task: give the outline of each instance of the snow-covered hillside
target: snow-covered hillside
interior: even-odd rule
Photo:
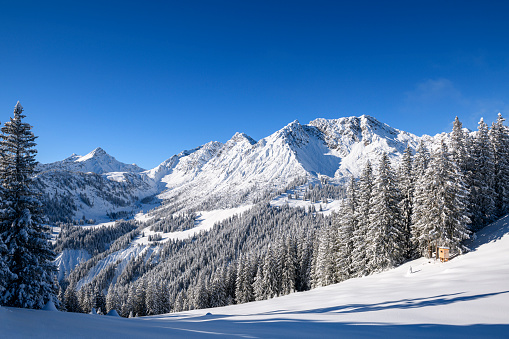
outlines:
[[[168,241],[177,240],[184,240],[190,238],[202,232],[207,232],[216,224],[235,215],[241,214],[252,207],[252,204],[229,209],[206,211],[198,211],[194,227],[183,231],[165,232],[153,232],[150,227],[144,228],[142,233],[135,238],[124,248],[109,254],[92,267],[88,273],[78,284],[78,288],[94,279],[103,269],[109,265],[115,265],[115,277],[118,277],[124,270],[129,262],[147,256],[153,255],[154,259],[162,249],[164,243]],[[86,261],[92,257],[92,254],[83,249],[65,249],[56,257],[55,264],[58,269],[58,279],[59,281],[68,276],[73,269],[80,263]],[[82,229],[108,227],[114,226],[115,222],[110,222],[91,226],[81,226]],[[139,214],[134,218],[138,220],[146,220],[146,214]],[[156,240],[151,240],[153,236],[157,236]]]
[[[470,245],[473,251],[445,263],[422,258],[383,273],[349,280],[342,283],[269,300],[218,308],[131,319],[125,319],[116,317],[18,309],[0,307],[0,321],[1,335],[11,338],[65,338],[74,337],[87,338],[104,337],[113,338],[162,337],[185,338],[228,337],[253,338],[377,338],[400,337],[425,338],[433,337],[454,338],[506,338],[509,330],[509,215],[478,232],[476,239]]]

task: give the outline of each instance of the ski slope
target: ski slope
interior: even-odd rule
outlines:
[[[0,337],[13,338],[27,337],[34,338],[141,338],[342,338],[379,338],[398,337],[427,338],[431,337],[452,338],[508,338],[509,332],[509,215],[479,232],[476,239],[469,245],[474,251],[444,263],[422,258],[389,271],[313,290],[264,301],[226,307],[131,319],[103,316],[8,308],[0,308]]]

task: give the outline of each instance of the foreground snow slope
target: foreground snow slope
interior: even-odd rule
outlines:
[[[373,338],[404,337],[426,338],[432,336],[447,338],[507,338],[509,331],[509,220],[509,215],[481,231],[471,246],[474,250],[447,263],[441,263],[423,259],[419,259],[387,272],[344,282],[339,284],[265,301],[227,307],[132,319],[103,316],[5,308],[0,308],[0,337],[79,338],[105,337],[109,338],[160,337],[182,338],[223,337],[258,338],[312,338],[369,337]],[[408,273],[411,265],[413,273]]]

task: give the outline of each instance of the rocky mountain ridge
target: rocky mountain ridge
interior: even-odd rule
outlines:
[[[237,133],[225,143],[213,141],[191,150],[187,150],[171,157],[153,169],[144,170],[135,165],[122,164],[99,147],[85,156],[73,155],[63,161],[41,165],[38,177],[39,188],[45,199],[45,206],[64,199],[72,202],[66,212],[74,214],[72,218],[101,218],[117,213],[133,213],[152,205],[143,206],[145,202],[164,201],[174,203],[173,208],[228,208],[263,199],[264,195],[283,189],[293,181],[300,178],[311,182],[325,179],[329,182],[339,183],[350,175],[358,176],[366,161],[376,162],[382,152],[388,153],[393,162],[397,162],[406,147],[416,148],[419,140],[431,141],[431,137],[420,137],[393,128],[369,116],[332,119],[317,119],[303,125],[296,120],[271,135],[257,141],[243,133]]]

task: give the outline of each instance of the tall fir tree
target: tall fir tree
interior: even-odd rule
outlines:
[[[355,230],[357,227],[357,202],[358,186],[356,180],[351,176],[346,191],[346,196],[340,208],[339,213],[332,216],[333,221],[333,225],[337,225],[336,243],[335,247],[337,248],[336,259],[336,280],[339,282],[350,278],[353,274],[352,267],[352,256],[354,249],[354,241],[353,237]]]
[[[396,182],[396,176],[391,167],[387,154],[384,152],[381,157],[373,189],[369,227],[366,238],[368,271],[374,272],[394,267],[403,261],[404,257],[404,249],[403,242],[404,238],[401,212],[399,207],[401,200],[401,195]]]
[[[368,161],[363,170],[359,182],[358,208],[357,219],[357,225],[353,234],[353,240],[354,248],[352,257],[351,270],[355,276],[361,276],[369,274],[367,252],[367,246],[366,241],[369,228],[370,216],[372,209],[371,203],[373,191],[374,179],[371,163]]]
[[[0,143],[2,154],[0,161],[0,179],[3,187],[1,203],[1,236],[6,246],[6,265],[15,277],[7,282],[4,297],[6,305],[25,308],[42,308],[49,299],[56,299],[56,291],[53,282],[56,269],[52,262],[55,256],[49,244],[48,228],[44,225],[45,219],[42,213],[42,208],[37,196],[32,190],[33,178],[36,172],[36,138],[31,130],[32,126],[23,122],[24,117],[22,105],[18,101],[14,110],[14,116],[1,128],[2,134]]]
[[[404,152],[397,176],[398,185],[401,195],[401,200],[400,204],[402,227],[402,249],[404,258],[409,259],[413,257],[414,251],[411,240],[411,231],[413,208],[414,182],[413,167],[413,160],[412,149],[408,146]]]
[[[254,277],[253,266],[250,259],[250,256],[242,255],[242,253],[238,260],[237,268],[236,287],[236,301],[238,304],[242,303],[246,303],[254,300],[254,294],[253,287]]]
[[[474,169],[471,192],[472,196],[472,226],[474,231],[481,228],[494,219],[495,215],[495,201],[494,182],[495,170],[494,166],[493,153],[489,136],[489,130],[487,125],[482,118],[478,125],[478,130],[473,145],[473,157]]]
[[[430,161],[430,157],[429,150],[427,149],[422,141],[420,141],[415,154],[413,164],[413,174],[414,178],[413,179],[414,183],[420,178],[424,175]]]
[[[495,121],[492,125],[489,135],[492,148],[494,167],[494,181],[495,207],[496,215],[500,216],[507,212],[509,205],[509,133],[508,129],[504,124],[505,120],[499,112],[496,122]]]
[[[316,264],[314,281],[313,283],[315,287],[326,286],[336,282],[335,262],[334,257],[335,256],[334,249],[334,232],[335,228],[331,225],[327,225],[321,229],[318,241],[319,243],[316,255]]]
[[[295,292],[296,272],[296,246],[294,240],[289,236],[282,245],[283,252],[281,284],[281,294],[286,295]]]
[[[463,131],[462,124],[457,116],[453,123],[453,127],[452,131],[450,135],[450,149],[452,160],[456,163],[460,170],[464,173],[466,167],[465,162],[467,158],[467,152],[465,144],[465,136]]]

